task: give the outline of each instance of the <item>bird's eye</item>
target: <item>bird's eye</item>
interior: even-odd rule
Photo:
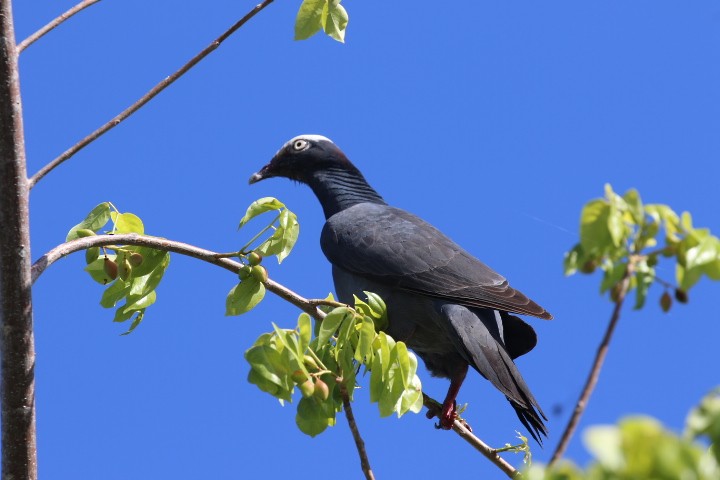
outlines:
[[[303,150],[308,147],[308,143],[306,140],[298,139],[300,140],[296,140],[293,144],[293,148],[295,151],[299,151]]]

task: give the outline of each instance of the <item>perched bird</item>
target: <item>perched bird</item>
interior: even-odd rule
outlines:
[[[289,140],[262,169],[250,177],[249,184],[273,177],[284,177],[309,185],[321,203],[326,220],[320,239],[322,251],[331,263],[336,292],[340,301],[352,304],[354,294],[360,296],[364,290],[376,293],[386,302],[389,322],[388,333],[397,340],[403,341],[421,357],[431,374],[450,379],[450,386],[439,416],[441,428],[450,429],[456,417],[456,397],[470,365],[505,395],[521,421],[536,441],[541,442],[540,435],[548,435],[542,419],[547,419],[512,360],[530,351],[536,344],[536,335],[532,327],[511,313],[528,315],[546,319],[553,318],[548,312],[523,294],[509,286],[506,279],[463,249],[433,226],[408,212],[388,205],[338,147],[327,138],[317,135],[302,135]]]

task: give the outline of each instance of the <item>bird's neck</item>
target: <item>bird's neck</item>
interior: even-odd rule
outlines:
[[[369,185],[361,173],[339,168],[326,168],[313,174],[307,183],[311,188],[321,203],[326,219],[341,211],[359,203],[367,203],[386,204],[382,197]]]

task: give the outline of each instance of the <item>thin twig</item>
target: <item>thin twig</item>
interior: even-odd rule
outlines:
[[[479,438],[473,434],[467,425],[462,420],[456,419],[453,424],[452,429],[456,433],[463,439],[499,468],[510,478],[522,478],[522,474],[504,459],[498,455],[497,451],[486,444]],[[435,411],[439,414],[441,410],[441,404],[427,395],[423,394],[423,404],[431,411]]]
[[[134,103],[102,126],[81,140],[43,167],[29,179],[29,188],[33,188],[36,183],[51,171],[74,155],[82,149],[105,133],[119,124],[147,103],[167,87],[174,82],[213,51],[218,48],[220,44],[241,27],[254,16],[270,4],[274,0],[265,0],[257,5],[253,9],[173,74],[165,78]]]
[[[618,294],[615,303],[610,321],[602,340],[597,350],[595,358],[574,410],[555,450],[548,465],[551,466],[563,456],[566,450],[570,440],[574,434],[580,419],[585,410],[599,378],[600,372],[607,354],[610,342],[616,326],[620,317],[620,312],[627,294],[630,280],[634,269],[631,261],[624,275],[618,284]]]
[[[34,283],[47,268],[56,261],[72,253],[96,246],[121,245],[129,245],[142,246],[189,256],[219,266],[236,274],[240,271],[243,265],[238,262],[225,258],[217,258],[215,252],[184,243],[151,236],[144,236],[137,234],[123,234],[121,235],[99,235],[77,239],[62,244],[49,251],[37,260],[32,266],[32,282]],[[307,299],[281,285],[269,279],[264,284],[268,290],[304,311],[320,321],[326,315],[319,310]]]
[[[309,299],[308,301],[311,305],[316,306],[326,306],[334,308],[344,307],[348,307],[348,305],[343,303],[330,300],[326,299]]]
[[[343,406],[348,423],[353,436],[360,459],[361,468],[367,480],[374,480],[374,475],[370,465],[368,456],[365,447],[365,443],[361,436],[356,422],[354,416],[348,392],[345,383],[340,383],[340,392],[343,402]]]
[[[68,19],[84,9],[100,1],[101,0],[84,0],[62,14],[28,37],[17,45],[17,53],[18,55],[29,46]]]

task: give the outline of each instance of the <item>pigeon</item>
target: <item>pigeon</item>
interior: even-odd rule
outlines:
[[[249,184],[273,177],[283,177],[308,185],[320,201],[326,220],[320,239],[321,249],[331,264],[336,293],[340,302],[353,304],[353,296],[368,291],[378,294],[386,302],[389,324],[386,333],[403,342],[421,358],[432,375],[450,379],[450,386],[440,411],[429,411],[428,418],[438,415],[440,428],[450,429],[457,417],[456,399],[470,365],[488,380],[505,396],[532,437],[539,443],[548,432],[542,420],[548,420],[512,360],[535,348],[537,338],[533,328],[514,314],[527,315],[549,320],[553,317],[543,308],[519,291],[510,287],[506,279],[466,251],[433,226],[409,212],[390,206],[368,183],[360,171],[330,139],[319,135],[300,135],[286,142],[268,164],[250,177]]]

